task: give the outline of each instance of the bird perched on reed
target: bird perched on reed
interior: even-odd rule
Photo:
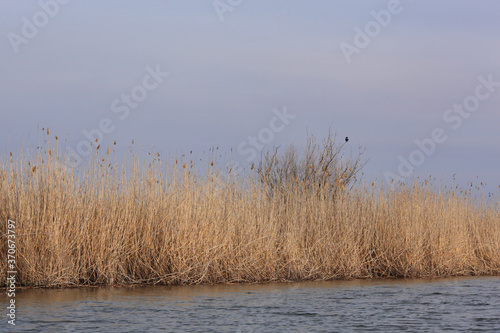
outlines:
[[[348,142],[349,140],[349,138],[347,136],[345,139],[345,142]]]

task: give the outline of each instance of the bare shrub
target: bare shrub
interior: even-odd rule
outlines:
[[[303,156],[299,156],[296,147],[290,146],[280,155],[277,147],[263,154],[262,158],[256,170],[260,182],[265,188],[269,195],[278,194],[284,196],[297,190],[322,197],[333,199],[341,192],[348,191],[357,181],[356,177],[366,163],[363,159],[364,150],[360,147],[356,157],[346,157],[345,147],[348,142],[337,143],[335,134],[330,130],[327,136],[320,145],[312,134],[308,136],[306,149]]]

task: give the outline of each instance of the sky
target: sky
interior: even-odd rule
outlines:
[[[42,128],[47,128],[66,141],[68,148],[85,160],[89,140],[97,138],[102,145],[109,146],[116,140],[120,147],[127,147],[132,139],[144,147],[176,154],[192,150],[200,156],[217,145],[242,167],[259,160],[260,150],[289,145],[304,146],[308,132],[321,139],[332,129],[342,142],[347,135],[346,153],[355,155],[361,145],[365,150],[364,157],[369,160],[363,170],[367,181],[431,176],[447,185],[481,181],[487,183],[486,191],[500,193],[500,71],[500,2],[496,1],[293,1],[289,0],[141,1],[52,0],[26,1],[4,0],[0,5],[0,155],[18,151],[21,146],[37,146]]]

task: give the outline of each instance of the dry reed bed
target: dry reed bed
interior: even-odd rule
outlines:
[[[16,220],[18,281],[24,286],[57,286],[148,283],[177,284],[314,280],[391,277],[438,277],[464,275],[496,275],[500,273],[500,212],[495,203],[477,200],[467,191],[446,192],[432,189],[427,183],[399,186],[394,191],[379,185],[356,186],[352,191],[338,191],[334,199],[305,190],[298,184],[288,186],[286,195],[276,190],[272,194],[254,177],[235,177],[209,163],[204,172],[197,172],[188,159],[165,165],[157,154],[141,164],[136,156],[130,168],[112,168],[117,165],[112,153],[99,151],[79,173],[66,171],[54,162],[64,159],[58,155],[56,147],[48,145],[46,149],[29,157],[9,156],[0,163],[0,212],[1,228],[0,261],[1,281],[5,285],[7,258],[6,219]]]

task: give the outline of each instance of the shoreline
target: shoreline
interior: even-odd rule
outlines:
[[[408,281],[412,280],[416,281],[421,280],[441,280],[465,278],[500,278],[500,271],[492,274],[468,274],[460,275],[438,276],[404,277],[362,277],[316,280],[280,280],[253,282],[230,282],[210,283],[210,282],[195,284],[178,284],[148,283],[126,284],[109,284],[79,285],[66,285],[44,286],[16,286],[16,291],[37,290],[37,289],[44,290],[82,289],[105,288],[131,288],[154,287],[183,287],[206,286],[252,285],[285,284],[316,282],[337,282],[360,281]],[[7,288],[7,286],[0,286],[0,288]]]

